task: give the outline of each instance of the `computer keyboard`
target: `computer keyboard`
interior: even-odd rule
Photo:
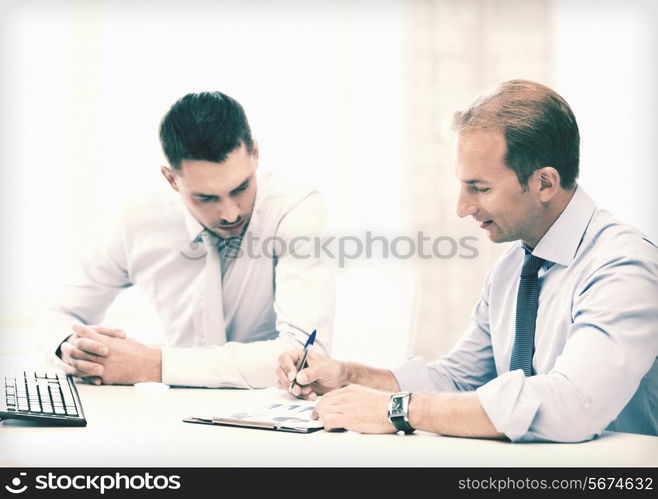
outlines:
[[[24,371],[19,373],[0,376],[3,383],[0,387],[0,420],[11,419],[17,419],[37,421],[54,425],[85,426],[87,423],[76,387],[72,377],[64,374],[45,372]]]

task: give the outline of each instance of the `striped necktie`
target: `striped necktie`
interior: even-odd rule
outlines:
[[[222,272],[220,258],[215,238],[206,230],[201,233],[202,239],[206,247],[207,253],[206,257],[203,300],[203,324],[201,332],[202,336],[201,345],[222,345],[226,343],[225,322],[224,318],[222,284]]]
[[[516,314],[515,339],[511,359],[510,370],[522,369],[525,375],[529,377],[533,375],[532,362],[534,349],[535,326],[537,313],[539,292],[538,277],[538,271],[546,261],[531,254],[529,249],[524,247],[526,253],[521,273],[517,297]]]

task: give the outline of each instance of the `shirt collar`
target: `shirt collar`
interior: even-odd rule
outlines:
[[[593,201],[581,187],[578,185],[571,199],[563,211],[539,242],[532,252],[533,255],[564,266],[568,266],[573,261],[596,207]]]
[[[197,242],[201,239],[201,234],[205,229],[196,219],[191,213],[188,208],[183,201],[179,199],[183,213],[185,226],[190,243],[195,241]]]

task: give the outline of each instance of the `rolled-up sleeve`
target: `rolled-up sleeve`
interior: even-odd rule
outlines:
[[[600,434],[620,413],[631,399],[658,356],[658,265],[650,259],[624,257],[606,263],[585,280],[574,297],[572,312],[573,321],[564,350],[548,373],[526,378],[520,370],[505,373],[476,390],[481,404],[497,430],[505,434],[513,441],[547,441],[576,442],[588,440]]]

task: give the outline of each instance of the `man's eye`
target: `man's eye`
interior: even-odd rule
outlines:
[[[214,201],[214,198],[198,198],[199,202],[204,203],[209,203]]]
[[[479,193],[484,193],[489,191],[491,189],[489,188],[475,188],[475,191]]]

